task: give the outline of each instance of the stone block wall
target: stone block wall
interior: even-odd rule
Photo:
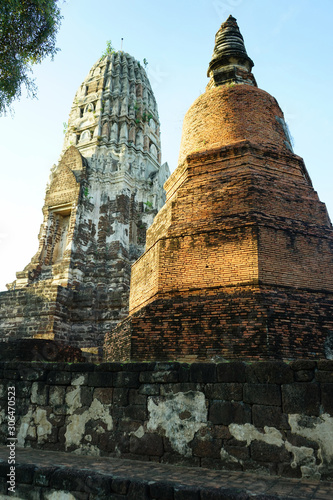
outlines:
[[[1,390],[0,434],[3,445],[7,442],[6,402],[8,386],[16,386],[17,446],[53,450],[63,450],[80,454],[105,455],[167,463],[175,463],[219,469],[249,470],[278,475],[319,479],[333,478],[333,361],[312,361],[298,360],[289,364],[281,362],[262,362],[247,364],[242,362],[220,363],[105,363],[97,365],[86,363],[36,363],[0,362]]]

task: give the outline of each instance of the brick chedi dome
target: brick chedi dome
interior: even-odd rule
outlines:
[[[109,359],[175,359],[188,361],[218,359],[284,359],[333,357],[333,230],[326,208],[314,190],[302,158],[293,153],[283,114],[276,100],[266,92],[258,88],[251,72],[253,63],[247,55],[235,18],[229,17],[217,33],[213,57],[208,70],[210,80],[205,93],[196,100],[187,113],[184,120],[178,167],[165,184],[168,200],[156,217],[147,234],[146,251],[132,267],[130,298],[130,315],[106,340],[106,351]]]

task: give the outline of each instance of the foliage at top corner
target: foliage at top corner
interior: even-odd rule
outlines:
[[[115,50],[113,46],[112,45],[112,41],[110,40],[109,39],[106,43],[106,48],[102,55],[102,57],[105,57],[114,53],[115,53]]]
[[[57,33],[60,27],[62,17],[56,0],[0,0],[0,115],[4,115],[11,107],[13,101],[21,96],[22,85],[25,86],[29,97],[36,97],[37,88],[33,79],[29,75],[32,71],[33,65],[41,62],[46,57],[50,55],[52,59],[59,49],[55,47]]]

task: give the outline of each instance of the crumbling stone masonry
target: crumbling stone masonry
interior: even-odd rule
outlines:
[[[132,267],[130,299],[130,316],[106,337],[105,350],[109,360],[125,360],[174,359],[187,361],[216,359],[332,358],[333,346],[333,230],[326,208],[314,190],[302,158],[294,154],[283,114],[276,100],[266,92],[258,88],[251,71],[253,63],[247,54],[235,19],[230,16],[217,33],[214,53],[208,72],[210,79],[206,92],[195,101],[185,116],[178,166],[166,183],[167,200],[147,232],[146,251]]]
[[[38,251],[23,271],[18,273],[16,281],[9,286],[10,291],[0,293],[0,330],[1,340],[21,338],[52,339],[88,349],[102,345],[105,334],[127,315],[131,264],[143,253],[147,229],[165,200],[163,185],[169,174],[168,164],[161,164],[160,127],[156,102],[145,71],[133,57],[123,52],[117,52],[103,57],[94,65],[75,95],[69,118],[62,157],[58,165],[52,168],[46,192]]]
[[[333,361],[298,360],[288,364],[278,361],[247,363],[240,362],[220,363],[103,363],[98,365],[89,363],[37,363],[0,362],[0,436],[0,443],[7,444],[8,426],[5,415],[7,387],[16,385],[16,416],[17,446],[46,450],[60,450],[82,455],[104,456],[180,464],[215,469],[226,469],[314,479],[333,479]]]

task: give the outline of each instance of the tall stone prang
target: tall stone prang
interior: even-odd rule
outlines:
[[[333,358],[333,230],[325,205],[319,200],[302,159],[294,153],[284,116],[275,98],[258,88],[252,72],[253,62],[248,56],[235,19],[231,15],[217,33],[213,56],[207,72],[210,80],[205,93],[196,100],[187,113],[184,120],[178,167],[165,184],[167,199],[147,234],[146,251],[132,267],[129,315],[106,339],[105,348],[108,359],[173,359],[186,361],[220,359],[254,360],[258,359]]]
[[[151,224],[155,215],[165,202],[164,183],[169,175],[168,164],[161,165],[160,125],[156,101],[144,68],[129,53],[115,52],[101,57],[92,68],[75,95],[66,130],[62,156],[58,165],[52,168],[46,192],[38,251],[23,271],[18,273],[16,281],[1,296],[1,316],[0,325],[2,338],[42,338],[62,340],[74,346],[89,348],[102,345],[105,333],[113,328],[119,320],[127,316],[131,264],[143,253],[147,229]]]

